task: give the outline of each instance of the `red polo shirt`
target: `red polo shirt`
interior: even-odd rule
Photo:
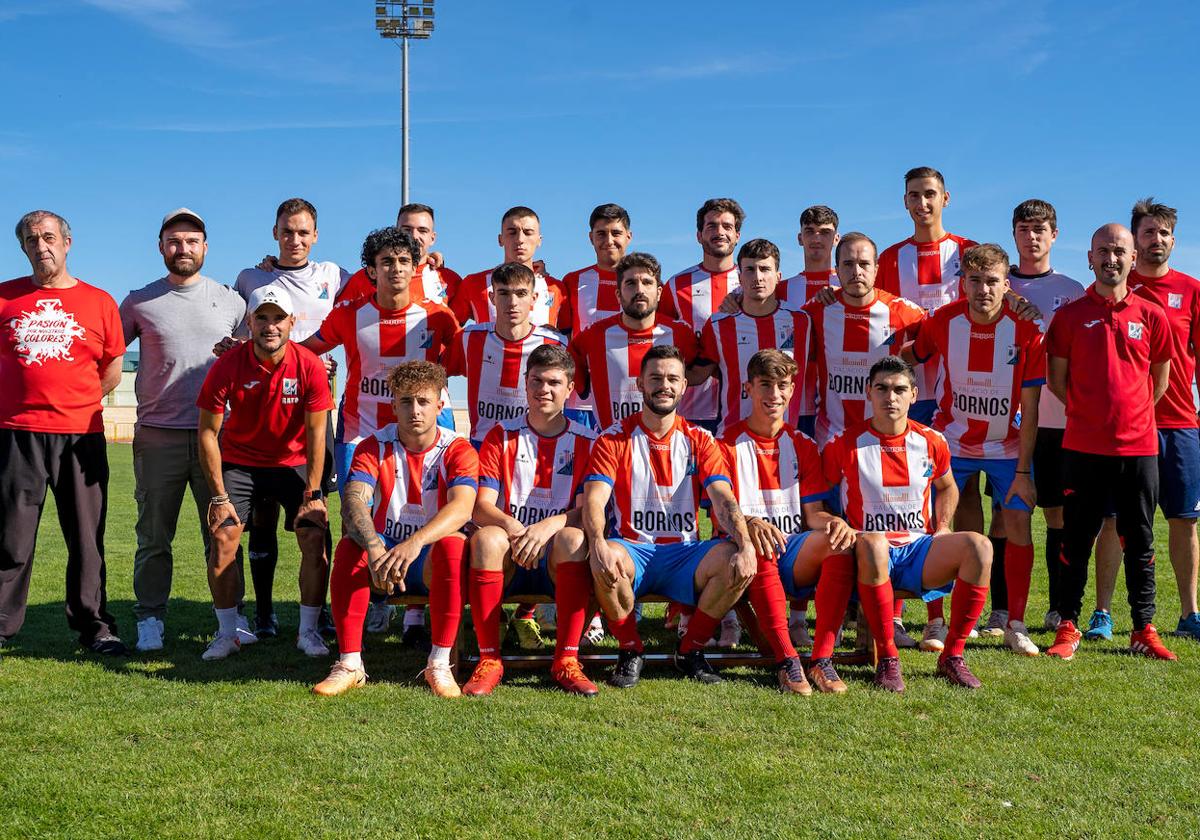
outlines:
[[[224,461],[245,466],[267,467],[304,465],[306,461],[305,413],[330,410],[334,407],[324,366],[316,354],[292,342],[288,343],[283,360],[274,367],[254,356],[253,341],[246,341],[222,355],[209,370],[197,401],[198,407],[215,415],[226,415],[221,434],[221,454]]]
[[[1149,278],[1132,271],[1128,281],[1131,291],[1156,303],[1165,313],[1169,325],[1171,357],[1170,376],[1167,390],[1155,407],[1156,424],[1159,429],[1197,428],[1197,417],[1192,388],[1196,372],[1196,352],[1200,345],[1200,281],[1181,272],[1170,270],[1162,278]]]
[[[1130,293],[1119,303],[1098,294],[1093,284],[1082,297],[1061,307],[1054,315],[1047,337],[1047,355],[1068,360],[1066,423],[1063,448],[1094,454],[1125,456],[1158,455],[1150,366],[1170,359],[1169,327],[1160,307],[1140,296]]]

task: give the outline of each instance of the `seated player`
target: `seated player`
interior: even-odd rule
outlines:
[[[749,588],[749,598],[778,663],[780,688],[803,694],[812,693],[806,681],[790,679],[796,652],[788,635],[786,594],[794,598],[808,598],[816,586],[817,622],[812,664],[807,676],[824,693],[843,693],[847,688],[834,669],[831,658],[837,632],[855,582],[854,531],[842,520],[825,511],[823,502],[829,492],[815,442],[784,421],[795,392],[799,366],[792,357],[774,348],[756,352],[750,359],[745,373],[750,404],[748,417],[726,429],[722,441],[732,473],[734,491],[746,519],[746,526],[758,557],[758,571]]]
[[[565,564],[566,576],[551,562],[550,541],[568,524],[578,527],[581,515],[576,505],[595,432],[564,417],[564,406],[571,391],[575,365],[565,347],[543,344],[530,353],[524,378],[529,411],[522,416],[491,427],[480,449],[479,491],[472,518],[479,528],[470,539],[469,599],[481,659],[462,691],[469,696],[490,695],[503,677],[500,649],[501,602],[505,596],[555,596],[557,607],[557,644],[552,676],[568,692],[592,697],[598,691],[579,667],[578,650],[591,594],[591,575],[583,563]]]
[[[437,425],[447,376],[439,365],[426,361],[407,361],[396,366],[387,377],[396,421],[364,439],[356,448],[343,498],[343,537],[336,548],[330,590],[340,655],[326,679],[314,686],[313,693],[326,696],[342,694],[365,683],[366,675],[361,656],[363,628],[371,588],[429,596],[433,645],[423,674],[435,696],[458,697],[461,693],[450,668],[450,652],[455,642],[462,611],[462,580],[466,542],[461,530],[470,518],[476,500],[478,459],[468,441]]]
[[[1029,637],[1024,620],[1033,564],[1031,516],[1036,497],[1031,468],[1037,433],[1040,392],[1045,380],[1045,356],[1039,322],[1019,319],[1008,303],[1010,258],[1000,245],[986,244],[967,248],[962,258],[964,298],[940,308],[921,325],[915,341],[903,350],[902,357],[911,363],[938,357],[943,368],[943,389],[932,426],[945,435],[951,454],[951,467],[959,490],[983,472],[1000,503],[1006,536],[1004,566],[1009,618],[1003,634],[1006,646],[1018,654],[1035,657],[1040,651]],[[947,630],[943,619],[934,619],[926,630],[943,642]],[[960,519],[959,530],[969,530]]]
[[[619,660],[608,684],[624,689],[637,684],[644,662],[643,647],[637,626],[634,601],[651,593],[697,607],[676,654],[675,663],[686,676],[707,684],[722,682],[704,656],[704,646],[727,611],[738,601],[758,569],[755,551],[730,484],[722,452],[710,433],[684,420],[676,411],[686,389],[685,366],[680,351],[671,344],[651,347],[643,358],[637,380],[642,397],[641,411],[609,427],[594,444],[584,485],[583,530],[568,527],[556,536],[553,551],[560,578],[565,564],[590,561],[597,599],[620,646]],[[698,516],[702,490],[707,492],[718,525],[733,538],[699,541]],[[605,510],[612,500],[616,527],[608,533]],[[793,681],[804,680],[797,659]]]
[[[918,397],[914,368],[898,356],[889,356],[876,362],[869,371],[867,384],[872,416],[831,441],[822,454],[827,479],[839,488],[842,508],[850,525],[859,532],[856,543],[863,607],[880,656],[874,683],[882,688],[901,693],[904,687],[890,619],[894,588],[915,592],[927,601],[954,591],[948,635],[938,662],[937,674],[957,687],[978,688],[980,683],[967,667],[962,652],[986,601],[992,550],[986,538],[975,532],[951,533],[950,526],[958,496],[945,439],[940,433],[909,419],[908,412]]]

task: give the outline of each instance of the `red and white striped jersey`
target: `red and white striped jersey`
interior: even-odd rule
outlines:
[[[571,322],[570,327],[572,335],[578,335],[594,323],[621,311],[617,293],[617,281],[615,272],[600,269],[596,264],[586,268],[571,272],[564,276],[563,281],[571,314]]]
[[[491,287],[492,269],[469,275],[463,279],[451,300],[450,307],[461,324],[472,320],[479,323],[495,321],[495,309],[489,296]],[[538,296],[529,319],[536,325],[544,325],[560,331],[570,329],[570,310],[565,289],[561,281],[551,276],[536,274],[534,288]]]
[[[479,485],[498,492],[497,507],[526,526],[565,512],[575,507],[575,497],[581,491],[588,464],[591,446],[597,433],[570,420],[562,433],[552,437],[542,436],[529,426],[526,416],[494,425],[485,438],[479,452]]]
[[[727,295],[740,287],[736,267],[724,272],[710,273],[699,264],[671,276],[664,285],[659,311],[665,317],[681,321],[697,334],[718,309]],[[680,413],[694,422],[717,419],[718,403],[717,383],[711,379],[696,388],[689,388],[680,407]]]
[[[493,322],[471,324],[459,330],[451,344],[447,358],[443,361],[448,375],[461,375],[467,378],[468,408],[470,419],[470,440],[480,442],[495,425],[504,420],[523,416],[527,409],[525,374],[529,355],[539,346],[550,344],[566,347],[568,342],[564,336],[545,327],[534,327],[524,339],[509,341],[498,335]]]
[[[616,524],[613,536],[636,542],[659,544],[698,541],[698,513],[702,491],[715,481],[730,482],[723,454],[710,433],[677,415],[674,426],[663,438],[656,438],[645,429],[640,413],[610,426],[594,443],[585,482],[600,481],[613,487],[611,499]]]
[[[398,439],[396,424],[390,424],[362,440],[356,447],[350,468],[349,480],[362,482],[374,488],[372,507],[375,529],[389,547],[407,539],[447,504],[450,487],[467,486],[477,490],[478,458],[470,442],[439,426],[433,446],[422,452],[410,452]]]
[[[868,421],[854,425],[830,442],[823,450],[822,457],[827,481],[838,488],[845,517],[850,526],[859,531],[885,533],[891,545],[903,545],[922,535],[936,531],[933,515],[931,487],[950,470],[950,453],[945,439],[940,433],[909,419],[906,432],[895,436],[884,436],[875,431]]]
[[[648,330],[633,330],[625,325],[620,314],[599,321],[571,340],[570,349],[576,361],[576,389],[582,394],[591,394],[600,428],[607,428],[615,422],[639,413],[642,407],[642,397],[636,383],[643,357],[652,346],[673,344],[678,347],[686,364],[691,364],[697,356],[698,346],[695,334],[688,326],[677,321],[661,319]]]
[[[441,362],[452,343],[458,325],[450,311],[444,307],[430,302],[414,302],[401,310],[381,310],[373,296],[340,302],[325,319],[316,334],[322,342],[344,346],[348,370],[339,416],[337,441],[347,443],[355,443],[395,420],[387,378],[388,371],[401,362],[414,359]]]
[[[452,299],[462,281],[460,276],[446,267],[437,269],[427,262],[415,273],[409,287],[410,299],[415,302],[428,301],[449,307],[448,301]],[[367,274],[366,269],[362,268],[352,275],[337,296],[338,302],[366,297],[374,294],[375,286]]]
[[[1019,423],[1021,388],[1045,384],[1046,370],[1045,352],[1039,322],[1018,319],[1005,301],[1000,319],[991,324],[977,324],[970,318],[967,300],[960,300],[939,309],[922,323],[913,346],[913,353],[920,361],[940,355],[944,384],[932,426],[944,434],[954,457],[1001,459],[1016,459],[1019,454]]]
[[[830,487],[825,478],[820,454],[814,441],[790,425],[785,425],[775,438],[766,438],[752,432],[744,420],[727,428],[720,441],[731,469],[735,496],[744,515],[759,517],[769,522],[785,534],[798,534],[806,530],[802,504],[823,501]]]
[[[925,314],[917,305],[884,291],[876,290],[873,303],[860,307],[846,305],[842,290],[837,290],[834,303],[823,305],[814,301],[804,307],[812,319],[814,365],[817,371],[817,413],[815,427],[815,438],[822,446],[850,426],[871,417],[871,407],[866,397],[867,376],[871,366],[886,355],[898,353],[906,341],[913,337]]]
[[[789,303],[792,308],[799,308],[810,301],[823,288],[841,286],[834,269],[813,272],[803,271],[789,278],[781,280],[777,286],[775,296],[781,302]],[[816,415],[817,369],[814,360],[802,365],[804,373],[804,384],[799,411],[800,417],[810,417]]]
[[[749,415],[751,406],[746,370],[751,357],[762,349],[778,349],[793,357],[803,372],[809,358],[811,320],[806,312],[779,305],[771,315],[751,316],[742,311],[735,313],[717,313],[703,327],[700,338],[700,359],[718,364],[720,379],[720,397],[722,412],[721,430],[726,429]],[[787,415],[789,422],[795,424],[800,416],[804,389],[803,376],[798,375],[795,384],[796,388]]]

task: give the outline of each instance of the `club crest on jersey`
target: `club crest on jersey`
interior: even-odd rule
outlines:
[[[325,300],[329,299],[330,296],[329,291],[329,283],[322,283],[320,287],[320,291],[318,295],[318,299]]]
[[[1144,326],[1141,322],[1131,322],[1128,323],[1128,335],[1131,340],[1142,340],[1143,336]]]
[[[1071,300],[1066,296],[1056,296],[1053,297],[1052,306],[1052,311],[1056,311]]]
[[[1181,309],[1183,304],[1183,297],[1181,293],[1168,293],[1168,306],[1171,308]]]
[[[1019,359],[1020,353],[1020,347],[1017,345],[1009,345],[1006,349],[1006,364],[1011,365],[1016,365]]]
[[[571,476],[574,472],[575,460],[573,452],[568,451],[561,454],[558,459],[559,463],[556,472],[559,475]]]
[[[685,476],[695,476],[698,472],[698,466],[695,457],[689,457],[685,474]]]
[[[426,492],[435,491],[437,488],[437,472],[433,468],[427,471],[422,484],[422,492]]]
[[[778,345],[778,349],[783,350],[793,350],[795,346],[794,329],[789,326],[784,326],[780,331]]]
[[[283,396],[298,396],[298,378],[288,378],[284,377],[282,383],[282,392]]]
[[[427,330],[421,330],[418,345],[420,349],[431,349],[433,342],[433,335]]]
[[[927,457],[922,458],[922,475],[926,478],[931,478],[933,475],[933,461]]]

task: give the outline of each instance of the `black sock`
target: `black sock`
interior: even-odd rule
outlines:
[[[1049,611],[1059,611],[1058,602],[1060,593],[1059,572],[1061,565],[1061,557],[1063,534],[1063,528],[1046,527],[1046,563],[1048,575],[1048,585]]]
[[[267,620],[273,611],[273,582],[278,559],[278,548],[277,533],[272,529],[252,527],[250,531],[249,542],[249,562],[255,597],[256,616]]]
[[[993,549],[993,556],[990,581],[991,610],[1002,610],[1007,611],[1008,605],[1004,558],[1007,541],[1006,537],[992,537],[988,537]]]

